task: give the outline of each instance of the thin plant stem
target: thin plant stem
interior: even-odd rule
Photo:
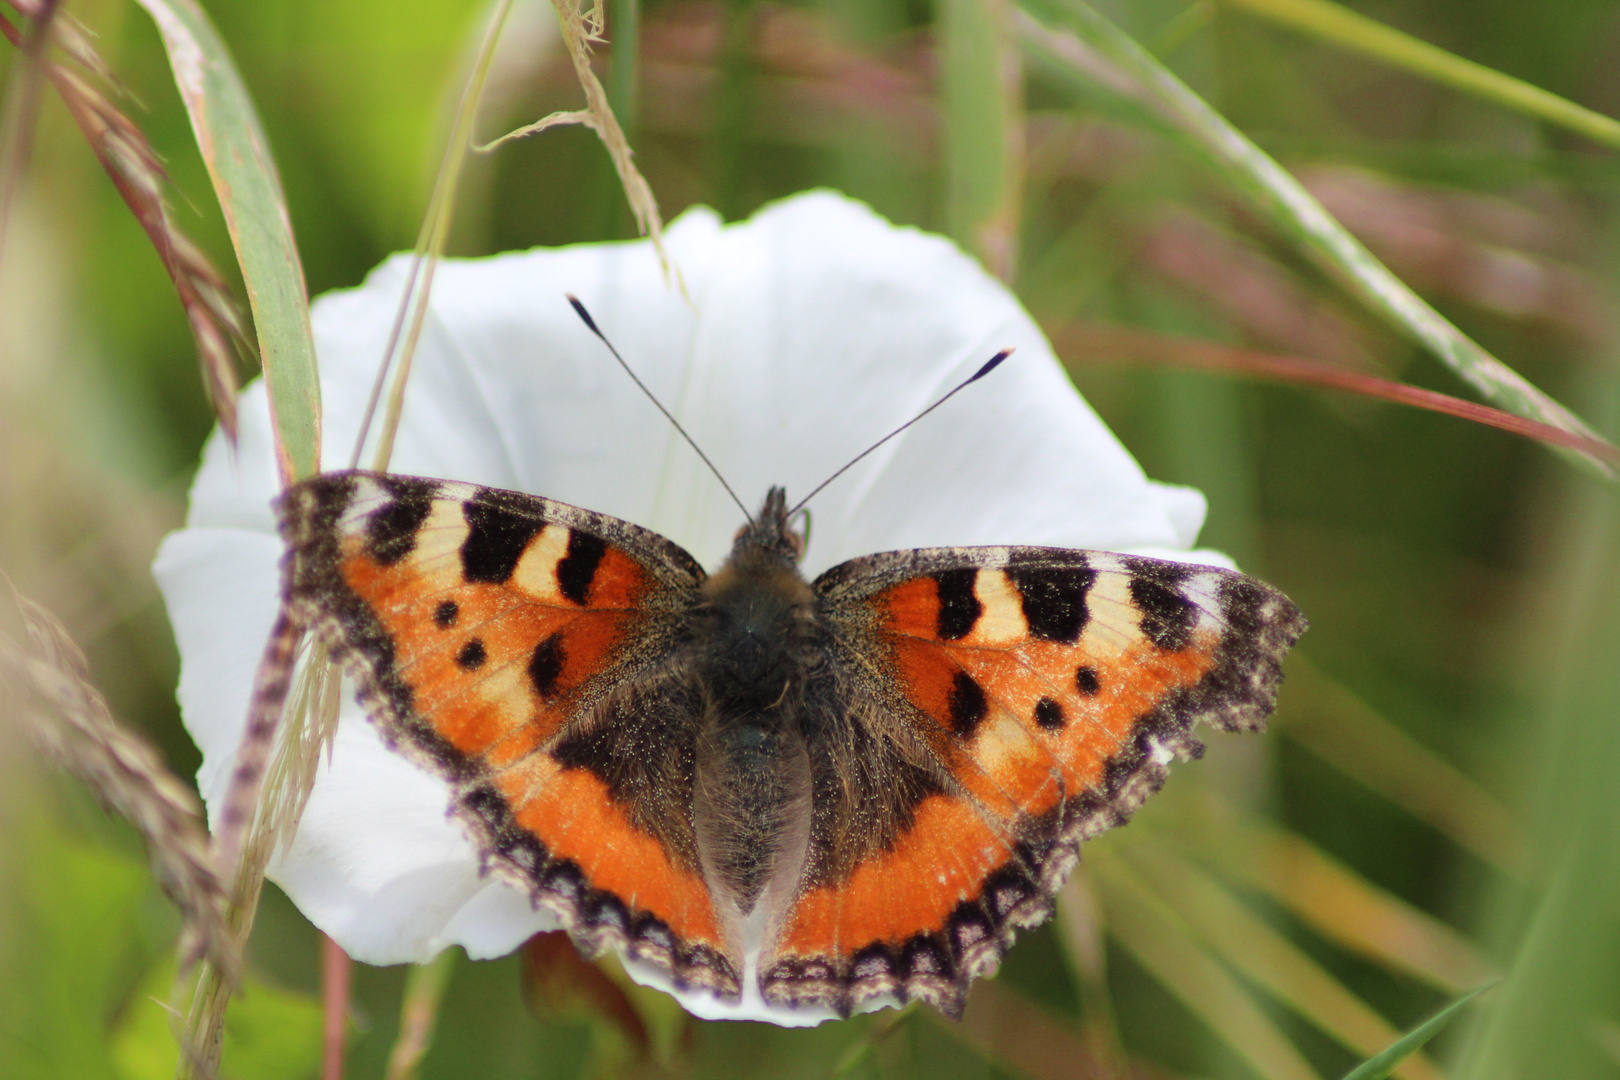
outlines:
[[[394,370],[382,427],[373,457],[373,468],[385,471],[390,460],[414,355],[427,314],[435,270],[446,239],[453,214],[454,201],[466,155],[470,148],[477,109],[492,63],[499,36],[511,7],[511,0],[498,0],[489,20],[462,94],[433,191],[394,331],[379,370],[379,386],[392,364]],[[370,420],[370,410],[357,438],[355,458],[359,457]],[[397,334],[400,325],[407,326],[402,341]],[[396,340],[399,344],[397,364],[392,351]]]
[[[431,1046],[441,1004],[457,959],[455,948],[447,948],[427,964],[413,966],[408,973],[401,1009],[399,1033],[390,1055],[385,1074],[385,1080],[414,1080],[421,1061]]]
[[[339,944],[323,933],[321,937],[322,971],[323,1033],[322,1080],[342,1080],[345,1055],[349,1004],[352,987],[352,961]]]

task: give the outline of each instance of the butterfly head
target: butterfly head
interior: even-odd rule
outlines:
[[[796,564],[803,553],[805,544],[804,534],[790,527],[785,491],[782,487],[771,487],[759,513],[739,530],[735,538],[731,557],[733,561],[772,559],[790,565]]]

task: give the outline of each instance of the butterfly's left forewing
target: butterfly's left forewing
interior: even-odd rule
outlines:
[[[811,864],[842,868],[807,884],[787,918],[763,973],[767,997],[786,1004],[813,1002],[846,1010],[878,996],[921,997],[958,1013],[969,981],[993,966],[1011,942],[1012,930],[1043,920],[1084,839],[1123,821],[1164,781],[1170,759],[1200,752],[1191,729],[1201,721],[1228,730],[1257,729],[1274,704],[1282,656],[1306,625],[1294,604],[1270,586],[1231,571],[1100,552],[1009,547],[905,551],[870,556],[834,567],[813,584],[854,722],[878,729],[892,725],[915,737],[946,782],[907,803],[903,821],[886,823],[894,838],[851,859],[812,850]],[[822,828],[811,843],[836,846],[850,829]]]
[[[690,767],[698,705],[669,660],[679,646],[674,628],[695,601],[704,572],[680,547],[630,523],[538,497],[456,483],[361,472],[325,474],[290,489],[279,507],[287,541],[286,592],[292,614],[312,627],[358,682],[363,705],[389,743],[451,782],[454,812],[469,826],[485,858],[559,915],[580,943],[593,948],[612,943],[661,969],[677,984],[701,986],[727,998],[738,993],[739,962],[725,944],[695,851],[690,810]]]

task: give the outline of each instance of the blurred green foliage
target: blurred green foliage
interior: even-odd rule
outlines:
[[[1433,1056],[1467,1078],[1620,1076],[1620,783],[1620,548],[1614,495],[1526,441],[1459,421],[1336,394],[1065,354],[1077,384],[1154,477],[1202,487],[1212,504],[1204,539],[1286,589],[1313,619],[1304,657],[1510,813],[1525,838],[1517,865],[1488,862],[1380,783],[1391,765],[1311,738],[1316,725],[1352,722],[1285,691],[1276,736],[1218,743],[1170,786],[1206,785],[1236,807],[1293,831],[1389,895],[1468,934],[1509,977],[1492,1006],[1440,1037]],[[1575,136],[1216,3],[1114,0],[1098,6],[1306,184],[1394,270],[1485,347],[1614,438],[1620,418],[1620,340],[1615,319],[1620,160]],[[117,714],[150,733],[184,776],[198,764],[172,701],[176,660],[146,567],[159,536],[182,519],[184,489],[210,423],[183,315],[159,262],[56,101],[48,99],[0,279],[0,569],[69,622]],[[931,45],[935,17],[960,0],[641,0],[635,150],[668,219],[700,201],[738,219],[768,200],[820,183],[840,187],[898,221],[962,235],[963,203],[947,164],[965,151]],[[1460,395],[1455,378],[1369,318],[1197,163],[1155,135],[1072,105],[1037,76],[1022,84],[1022,176],[1013,286],[1049,325],[1106,321],[1333,360]],[[413,244],[481,6],[460,0],[211,0],[207,5],[256,99],[281,171],[312,294],[355,283],[386,254]],[[0,1077],[157,1077],[167,1020],[145,996],[165,990],[163,909],[127,840],[54,786],[20,782],[0,802]],[[959,1029],[921,1012],[892,1027],[872,1016],[807,1031],[692,1022],[682,1036],[691,1076],[820,1077],[846,1062],[855,1076],[1082,1075],[1030,1056],[1042,1023],[1077,1040],[1092,1016],[1070,943],[1051,925],[1024,936],[997,980],[1026,1005],[1023,1026]],[[1609,115],[1620,113],[1620,9],[1606,0],[1366,0],[1357,11]],[[564,128],[469,162],[449,249],[455,256],[633,235],[607,154],[588,131]],[[456,966],[423,1076],[574,1077],[595,1067],[589,1024],[527,1014],[517,959]],[[313,1075],[319,971],[316,932],[272,890],[250,949],[260,979],[233,1010],[224,1074],[269,1080]],[[91,27],[174,178],[177,216],[222,267],[234,268],[228,240],[152,23],[124,0],[81,0],[68,8]],[[1107,952],[1107,982],[1124,1047],[1154,1075],[1252,1077],[1255,1068],[1125,948]],[[482,137],[579,102],[577,84],[546,36],[547,7],[520,4],[480,124]],[[1397,1028],[1406,1028],[1450,996],[1332,942],[1280,899],[1236,890],[1292,942]],[[381,1077],[396,1030],[404,972],[362,969],[356,973],[350,1075]],[[1343,1074],[1359,1057],[1237,974],[1317,1075]],[[1132,828],[1098,843],[1098,858],[1122,860],[1177,813],[1170,791]]]

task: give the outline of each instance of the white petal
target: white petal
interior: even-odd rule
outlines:
[[[152,570],[164,595],[181,658],[178,698],[187,726],[204,757],[197,779],[200,792],[211,809],[224,794],[231,763],[243,728],[254,677],[280,602],[278,564],[283,549],[279,539],[266,533],[240,529],[191,527],[164,538]]]
[[[329,769],[324,766],[293,843],[273,865],[270,874],[314,923],[340,942],[353,957],[372,964],[425,962],[450,944],[462,944],[474,959],[503,955],[539,931],[558,927],[548,914],[534,910],[526,895],[492,875],[479,876],[477,852],[461,828],[447,817],[447,786],[386,747],[358,708],[351,704],[342,715]]]
[[[667,288],[647,242],[577,246],[441,264],[408,391],[391,468],[544,494],[637,522],[666,534],[713,568],[743,517],[692,451],[575,317],[563,294],[576,292],[645,383],[676,415],[752,509],[774,483],[798,497],[1010,345],[1019,351],[1003,367],[867,458],[815,498],[809,573],[874,550],[951,544],[1028,543],[1122,550],[1224,564],[1215,553],[1189,552],[1205,509],[1198,492],[1150,482],[1071,386],[1038,330],[1010,293],[945,239],[890,225],[863,204],[821,191],[771,205],[747,222],[727,228],[707,209],[686,212],[666,233],[691,295]],[[390,752],[352,704],[344,709],[331,766],[323,766],[296,838],[270,871],[304,912],[359,959],[380,963],[425,959],[452,942],[479,956],[499,955],[554,922],[518,890],[480,872],[476,850],[446,815],[449,787]],[[242,726],[252,679],[275,609],[280,551],[269,502],[277,490],[264,386],[256,383],[241,396],[239,449],[234,459],[216,434],[194,485],[188,528],[166,540],[155,567],[182,650],[182,713],[205,758],[198,780],[206,800],[217,802]],[[345,467],[409,265],[396,256],[355,289],[323,296],[312,311],[322,374],[325,467]],[[682,997],[698,1014],[812,1024],[822,1016],[768,1009],[753,995],[736,1007]]]

